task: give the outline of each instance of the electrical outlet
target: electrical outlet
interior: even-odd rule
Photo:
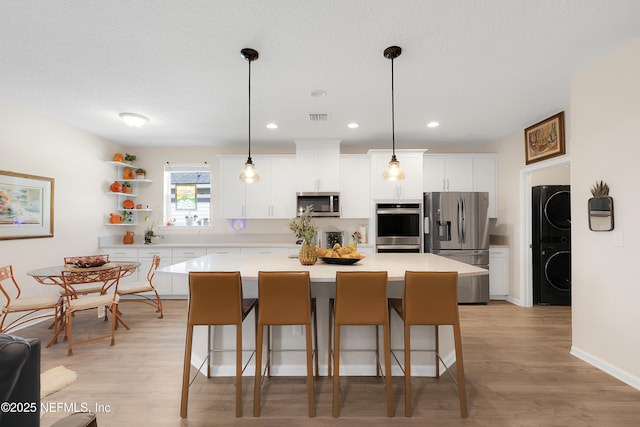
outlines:
[[[623,247],[624,245],[624,240],[623,233],[621,232],[615,232],[614,235],[614,243],[616,247]]]
[[[292,328],[292,335],[295,336],[302,336],[302,325],[294,325]]]

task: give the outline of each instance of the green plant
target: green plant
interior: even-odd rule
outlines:
[[[311,242],[318,229],[311,216],[311,212],[313,211],[313,205],[308,205],[300,214],[298,217],[289,220],[289,226],[290,230],[294,232],[298,238],[304,238],[307,242]]]
[[[137,156],[132,154],[126,153],[125,152],[124,160],[129,162],[137,160]]]
[[[122,186],[125,187],[131,187],[131,183],[130,183],[127,181],[126,181],[122,183]]]
[[[142,168],[137,168],[135,171],[136,174],[146,174],[146,170]]]

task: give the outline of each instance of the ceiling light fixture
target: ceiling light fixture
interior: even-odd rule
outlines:
[[[125,112],[118,114],[126,124],[133,127],[140,127],[147,123],[150,120],[146,117],[138,114],[132,113]]]
[[[392,123],[392,156],[387,168],[383,173],[383,179],[390,181],[397,181],[404,180],[405,176],[404,173],[400,167],[400,163],[397,159],[395,153],[395,145],[394,100],[394,72],[393,65],[394,59],[400,56],[402,52],[401,48],[397,46],[392,46],[384,49],[384,57],[391,60],[391,101]]]
[[[434,121],[427,123],[427,127],[432,128],[438,127],[439,126],[439,122]]]
[[[241,49],[241,55],[249,62],[248,83],[248,158],[242,171],[239,176],[240,182],[251,183],[259,181],[260,177],[256,170],[251,158],[251,62],[258,59],[259,55],[257,51],[249,48]]]
[[[352,122],[347,125],[349,129],[354,129],[359,127],[359,124],[354,122]]]
[[[275,123],[269,123],[265,126],[269,129],[277,129],[278,127],[279,126]]]

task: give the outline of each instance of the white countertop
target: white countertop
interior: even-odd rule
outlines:
[[[341,265],[327,264],[320,260],[314,265],[308,266],[301,265],[297,258],[290,258],[285,254],[212,254],[157,269],[157,274],[186,275],[191,271],[240,271],[242,278],[248,280],[257,280],[259,271],[309,271],[312,282],[334,282],[336,271],[388,271],[388,281],[403,281],[405,271],[457,271],[461,277],[485,275],[489,274],[488,270],[432,254],[416,253],[374,253],[367,256],[354,265]]]

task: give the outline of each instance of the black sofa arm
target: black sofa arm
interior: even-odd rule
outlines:
[[[40,410],[40,357],[41,347],[39,339],[27,339],[5,334],[0,334],[0,404],[4,405],[0,413],[0,426],[24,427],[39,426]]]

